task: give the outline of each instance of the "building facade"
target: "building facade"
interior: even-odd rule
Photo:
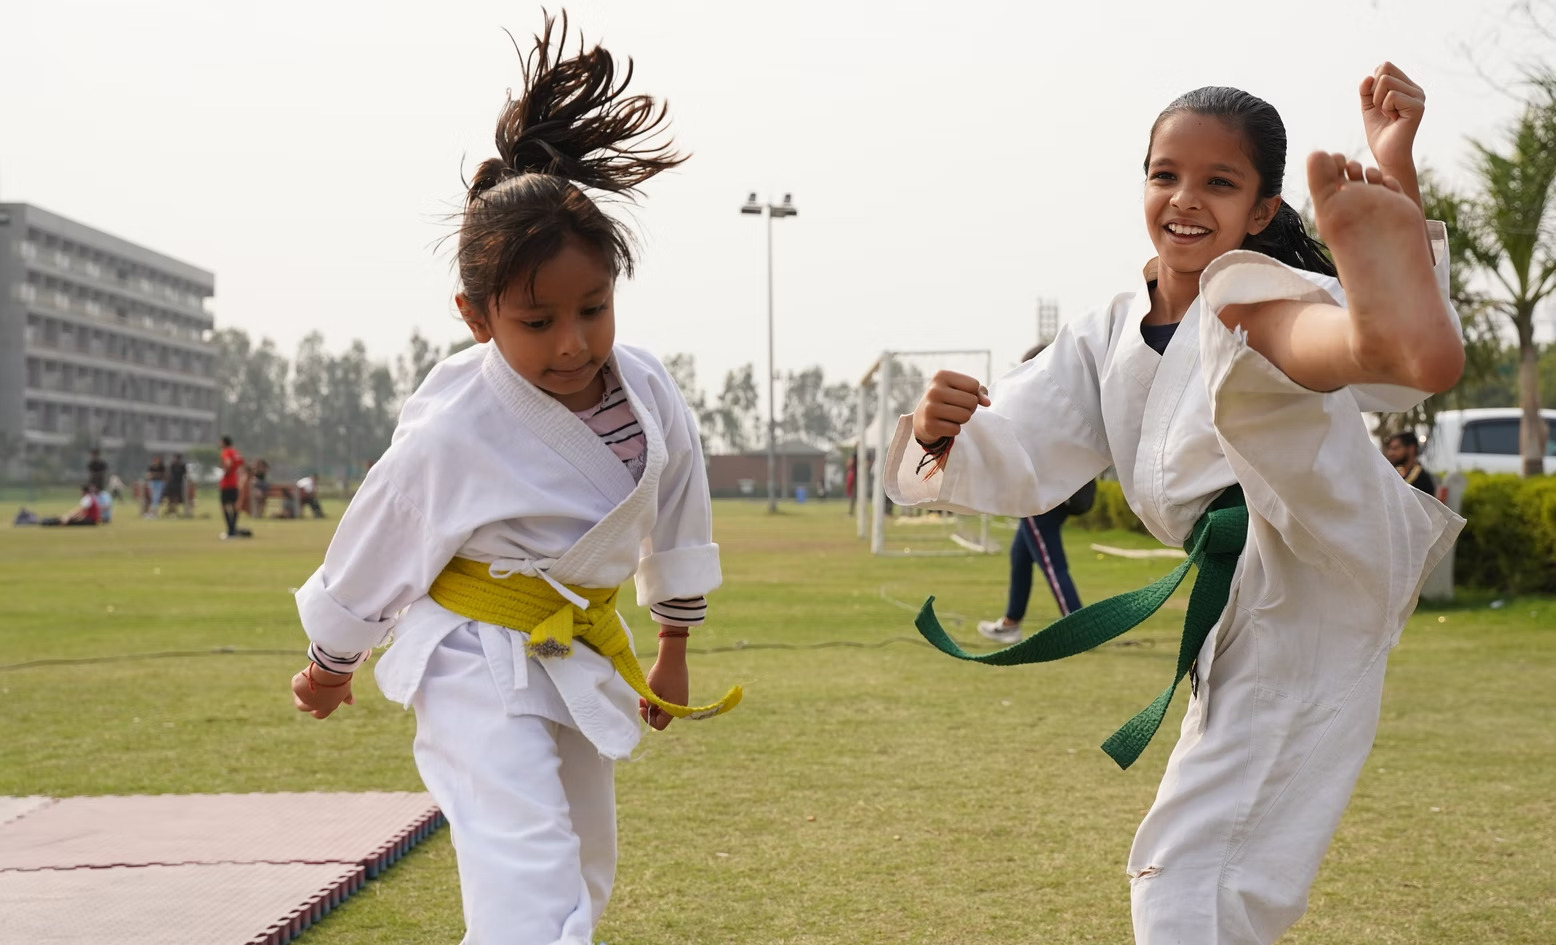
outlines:
[[[205,301],[214,295],[214,274],[27,204],[0,204],[0,448],[0,462],[14,478],[41,460],[67,472],[84,464],[86,457],[75,455],[85,444],[113,452],[173,453],[214,442],[217,404],[216,353],[207,339],[214,323]]]
[[[767,495],[767,455],[764,450],[745,453],[710,455],[707,460],[710,494],[715,497],[745,497],[766,499]],[[776,490],[780,498],[796,498],[796,488],[805,489],[808,497],[821,495],[821,486],[825,481],[827,455],[825,451],[797,441],[787,441],[776,444]]]

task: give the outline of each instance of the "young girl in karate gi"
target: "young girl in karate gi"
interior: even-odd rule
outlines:
[[[1273,107],[1237,89],[1201,88],[1170,104],[1152,127],[1145,164],[1145,218],[1156,253],[1135,289],[1062,331],[1045,352],[985,392],[974,378],[942,371],[897,431],[888,460],[890,493],[899,503],[1020,517],[1050,509],[1111,465],[1133,510],[1162,542],[1181,546],[1212,502],[1233,485],[1246,497],[1248,527],[1226,605],[1197,656],[1194,694],[1153,805],[1137,833],[1129,861],[1136,942],[1146,945],[1271,943],[1305,911],[1307,893],[1372,744],[1378,721],[1386,657],[1416,604],[1421,583],[1452,543],[1463,521],[1401,479],[1370,441],[1361,410],[1401,410],[1456,382],[1464,360],[1457,320],[1446,299],[1446,246],[1441,224],[1424,222],[1410,148],[1425,105],[1422,91],[1387,63],[1360,85],[1362,112],[1376,170],[1322,152],[1308,158],[1307,173],[1318,229],[1333,255],[1332,267],[1282,197],[1285,131]]]
[[[497,124],[497,156],[482,163],[471,182],[458,238],[459,311],[478,344],[438,364],[404,407],[391,447],[370,472],[341,522],[321,566],[296,595],[311,662],[291,683],[297,708],[322,719],[351,697],[351,673],[393,633],[375,676],[385,695],[416,710],[415,758],[422,778],[453,828],[469,945],[588,945],[611,892],[616,858],[613,763],[627,757],[640,738],[638,715],[659,730],[674,717],[717,715],[739,700],[738,688],[710,707],[687,707],[686,636],[705,617],[706,597],[722,580],[695,418],[663,365],[647,351],[615,342],[614,287],[633,266],[627,231],[599,209],[586,190],[624,194],[684,159],[660,139],[665,110],[645,95],[628,96],[611,54],[598,46],[565,59],[566,20],[554,44],[550,18],[525,60],[523,93],[504,107]],[[658,658],[644,680],[614,606],[617,587],[635,572],[637,593],[660,626]]]

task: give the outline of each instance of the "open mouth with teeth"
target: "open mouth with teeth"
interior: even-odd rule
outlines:
[[[1163,228],[1174,243],[1185,244],[1196,242],[1210,235],[1212,231],[1208,228],[1196,225],[1178,222],[1168,222]]]

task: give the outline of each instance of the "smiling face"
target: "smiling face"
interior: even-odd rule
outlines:
[[[596,405],[605,394],[600,372],[610,356],[614,342],[614,274],[600,253],[581,240],[570,236],[559,251],[536,267],[532,281],[520,276],[483,312],[477,311],[463,294],[455,299],[477,343],[492,341],[514,372],[573,411],[582,411]]]
[[[1144,205],[1148,231],[1162,266],[1184,274],[1200,272],[1222,254],[1240,248],[1248,235],[1262,232],[1281,204],[1278,196],[1260,199],[1261,180],[1248,155],[1242,132],[1218,118],[1181,110],[1163,119],[1155,129],[1148,158]]]

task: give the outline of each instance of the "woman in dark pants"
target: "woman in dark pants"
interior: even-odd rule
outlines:
[[[1024,617],[1030,597],[1034,565],[1041,568],[1046,583],[1055,598],[1061,617],[1081,608],[1081,603],[1069,571],[1060,533],[1063,522],[1072,514],[1085,514],[1095,501],[1096,485],[1092,482],[1087,484],[1066,502],[1048,512],[1021,519],[1010,549],[1011,572],[1008,601],[1003,619],[978,622],[978,632],[985,637],[1003,644],[1017,643],[1021,637],[1020,623]],[[1043,350],[1046,345],[1039,345],[1024,353],[1023,363],[1030,360]]]
[[[1031,591],[1034,565],[1041,570],[1045,582],[1055,597],[1061,617],[1081,608],[1081,602],[1070,574],[1060,532],[1063,523],[1071,514],[1080,514],[1089,509],[1094,501],[1096,485],[1090,482],[1067,501],[1049,512],[1021,519],[1010,549],[1011,571],[1008,602],[1003,619],[979,622],[978,631],[985,637],[1004,644],[1016,643],[1021,637],[1020,624],[1025,615]]]

